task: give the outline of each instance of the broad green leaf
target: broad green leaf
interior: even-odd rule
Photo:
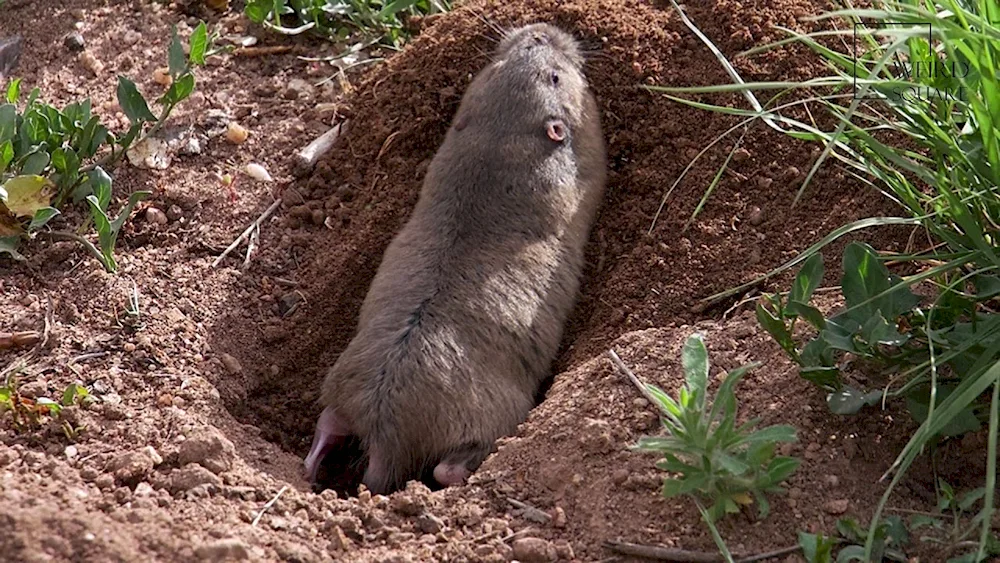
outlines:
[[[138,90],[133,82],[125,77],[119,76],[118,79],[117,96],[119,104],[122,109],[126,114],[133,125],[139,123],[146,121],[155,121],[156,117],[150,112],[146,101]]]
[[[720,451],[713,457],[714,466],[716,464],[726,471],[736,476],[741,476],[748,472],[751,468],[745,463],[737,458]]]
[[[11,178],[3,184],[3,188],[6,193],[5,205],[9,211],[18,217],[34,217],[38,210],[49,207],[51,199],[54,194],[53,185],[50,181],[43,177],[35,175],[24,175]]]
[[[701,334],[693,334],[686,341],[682,350],[682,364],[685,376],[685,380],[688,388],[698,393],[699,404],[694,407],[699,411],[704,408],[704,404],[709,371],[709,363],[707,350]]]
[[[170,76],[176,79],[185,68],[187,61],[182,45],[178,36],[176,26],[172,26],[171,31],[171,41],[168,48],[168,63]]]
[[[971,405],[954,414],[940,430],[940,435],[948,437],[961,435],[971,432],[976,432],[982,427],[981,423],[972,410]],[[928,392],[925,388],[921,390],[916,390],[908,395],[906,401],[907,409],[915,420],[919,423],[924,423],[928,417],[930,398]],[[938,410],[943,401],[954,393],[956,387],[948,385],[939,385],[937,393],[937,402],[938,406],[935,411],[935,419],[939,418]]]
[[[826,326],[826,320],[820,311],[816,308],[798,300],[793,299],[787,304],[786,311],[788,314],[795,315],[803,318],[818,330],[823,330]]]
[[[50,155],[45,150],[39,150],[31,154],[25,159],[21,167],[21,175],[41,175],[50,162]]]
[[[100,203],[95,195],[87,195],[86,200],[91,211],[91,217],[98,232],[102,262],[106,269],[111,272],[117,270],[117,264],[113,257],[114,241],[114,236],[111,230],[110,222],[105,213],[100,207]]]
[[[14,139],[17,131],[17,116],[16,107],[12,104],[2,104],[0,107],[0,143]]]
[[[7,140],[7,141],[0,143],[0,174],[3,174],[7,169],[9,165],[13,160],[14,156],[14,149],[11,140]]]
[[[799,545],[805,558],[808,563],[832,563],[832,549],[836,542],[832,538],[828,538],[822,535],[810,534],[803,532],[798,532]]]
[[[976,296],[978,300],[987,300],[1000,294],[1000,278],[995,276],[977,275],[972,278],[976,289]]]
[[[796,430],[793,426],[787,425],[775,425],[758,430],[743,437],[736,443],[741,444],[750,444],[758,442],[797,442]]]
[[[821,282],[824,274],[823,259],[821,253],[816,253],[807,259],[796,276],[789,298],[790,301],[796,301],[805,304],[809,302],[813,293]]]
[[[82,398],[88,396],[89,394],[88,390],[83,386],[74,382],[65,389],[62,399],[62,406],[69,406],[73,405],[78,397]]]
[[[855,414],[860,411],[864,406],[873,406],[879,404],[882,398],[882,392],[876,391],[865,393],[861,392],[850,386],[843,386],[840,390],[830,393],[827,398],[827,404],[832,413],[843,415]]]
[[[841,549],[836,559],[836,563],[849,563],[855,561],[865,561],[865,547],[857,545],[852,545]]]
[[[0,236],[0,255],[5,254],[18,261],[24,261],[25,257],[18,252],[17,250],[21,242],[21,236]]]
[[[833,351],[828,342],[818,337],[811,340],[804,346],[800,355],[802,367],[834,367]]]
[[[756,306],[756,315],[758,322],[790,357],[797,362],[799,361],[798,355],[795,348],[795,344],[789,331],[783,319],[779,318],[766,309],[766,308],[759,300]]]
[[[862,327],[859,337],[871,346],[878,344],[889,346],[901,346],[909,340],[909,335],[899,333],[894,323],[891,326],[882,315],[880,310],[876,310],[868,320]]]
[[[54,217],[59,214],[58,210],[52,207],[47,207],[38,210],[35,214],[30,223],[28,229],[30,231],[34,231],[39,229],[49,222]]]
[[[893,515],[885,518],[886,534],[886,541],[888,545],[899,547],[906,545],[909,541],[909,534],[901,517],[897,515]]]
[[[192,33],[189,40],[189,59],[192,64],[197,65],[204,65],[207,48],[207,30],[205,22],[201,21]]]
[[[983,498],[985,494],[985,487],[980,487],[964,494],[961,498],[958,504],[959,509],[964,512],[968,512],[974,504]]]
[[[854,336],[861,330],[861,326],[855,319],[846,317],[841,314],[827,320],[827,328],[820,332],[820,337],[828,343],[831,348],[861,354],[854,342]]]
[[[932,527],[936,529],[944,529],[944,522],[939,518],[929,515],[922,515],[915,515],[910,519],[909,526],[910,530],[916,531],[918,529],[924,527]]]
[[[894,320],[901,314],[910,310],[918,304],[919,300],[901,280],[892,276],[879,259],[875,251],[863,243],[853,242],[844,250],[842,288],[849,309],[842,314],[862,324],[877,310],[881,310],[885,318]]]
[[[802,460],[791,457],[780,456],[772,459],[770,465],[767,466],[767,475],[768,479],[772,484],[777,485],[783,482],[790,477],[802,464]]]
[[[270,10],[271,1],[267,0],[248,0],[244,10],[245,15],[254,23],[261,24],[267,17]]]
[[[20,78],[15,78],[8,87],[6,93],[6,99],[8,103],[12,104],[16,104],[20,96],[20,86],[22,79]]]
[[[174,81],[166,92],[160,97],[159,102],[166,105],[174,105],[184,100],[193,92],[195,85],[195,78],[193,74],[188,73],[181,76]]]
[[[112,184],[112,178],[99,165],[88,174],[87,184],[92,194],[96,196],[99,206],[102,211],[106,211],[111,198]]]

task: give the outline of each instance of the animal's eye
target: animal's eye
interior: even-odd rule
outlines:
[[[551,81],[553,85],[558,85],[559,83],[559,77],[558,73],[554,72],[552,72],[551,77]]]

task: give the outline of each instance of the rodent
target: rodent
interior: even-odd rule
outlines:
[[[329,450],[351,435],[359,437],[368,459],[363,482],[372,493],[390,493],[433,468],[433,478],[443,486],[462,484],[491,451],[497,438],[512,434],[534,406],[535,393],[549,374],[569,315],[575,303],[584,261],[584,248],[605,188],[606,158],[598,108],[583,72],[583,58],[574,37],[548,24],[532,24],[510,32],[500,41],[493,61],[476,76],[465,93],[443,143],[429,165],[414,212],[387,249],[360,310],[357,333],[326,375],[320,398],[323,408],[305,465],[305,477],[314,483],[319,465]]]

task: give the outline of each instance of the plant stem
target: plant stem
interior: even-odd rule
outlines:
[[[36,234],[52,240],[74,241],[80,244],[105,267],[108,272],[112,271],[104,256],[95,245],[85,238],[74,233],[59,231],[42,231]]]

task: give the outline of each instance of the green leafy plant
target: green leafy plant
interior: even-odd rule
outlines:
[[[23,396],[18,389],[18,379],[11,374],[0,388],[0,418],[8,412],[15,429],[20,432],[39,427],[44,416],[58,417],[64,408],[77,404],[83,404],[90,401],[91,397],[86,387],[76,383],[71,384],[64,390],[60,402],[46,397],[31,398]],[[73,439],[83,429],[75,427],[63,420],[62,428],[67,437]]]
[[[451,2],[445,0],[248,0],[243,13],[252,21],[282,34],[297,34],[310,31],[331,37],[344,39],[353,34],[360,34],[363,43],[368,44],[380,42],[388,46],[398,48],[406,36],[405,25],[406,18],[413,15],[427,15],[449,11]],[[292,27],[284,26],[284,21],[291,22]]]
[[[813,534],[802,532],[798,532],[799,545],[803,555],[808,563],[833,563],[833,550],[839,541],[833,538],[829,538],[820,534]]]
[[[989,423],[984,506],[975,520],[982,526],[975,561],[985,557],[994,502],[998,432],[1000,428],[1000,324],[994,302],[1000,294],[1000,255],[996,243],[1000,232],[1000,86],[1000,8],[994,0],[876,0],[869,9],[836,10],[815,19],[835,23],[828,29],[806,34],[787,29],[788,39],[746,52],[750,54],[793,42],[810,48],[828,64],[829,74],[801,82],[744,83],[718,49],[714,49],[736,83],[702,88],[651,88],[685,104],[741,118],[723,137],[728,136],[758,120],[797,139],[821,143],[824,148],[806,176],[795,201],[803,194],[820,167],[831,160],[859,181],[881,191],[898,204],[908,217],[872,218],[841,227],[789,263],[752,282],[708,298],[713,301],[744,291],[755,283],[807,261],[822,246],[847,233],[870,226],[896,224],[921,225],[930,241],[926,251],[892,257],[921,273],[902,278],[886,276],[877,281],[879,289],[840,284],[849,308],[833,319],[821,319],[798,305],[771,296],[762,305],[761,321],[812,380],[835,392],[848,391],[841,410],[850,411],[877,400],[874,393],[855,392],[844,385],[837,360],[848,354],[876,360],[892,377],[882,392],[885,397],[906,396],[910,410],[922,423],[888,472],[893,478],[879,505],[864,543],[867,558],[877,543],[876,528],[888,497],[916,456],[934,439]],[[754,109],[750,110],[713,105],[680,97],[689,93],[742,92]],[[870,249],[854,247],[851,265],[869,269],[853,278],[873,281],[869,273],[886,274],[882,260]],[[802,316],[819,335],[800,348],[792,339],[791,327]],[[908,293],[918,282],[935,291],[928,303],[916,304]],[[776,95],[762,104],[752,92],[774,90]],[[807,108],[808,122],[790,115],[788,110]],[[812,116],[826,113],[833,126],[821,126]],[[808,92],[789,102],[788,93]],[[927,72],[942,67],[959,72]],[[843,41],[841,50],[832,39]]]
[[[872,536],[873,547],[870,556],[866,556],[864,544],[870,534],[860,526],[857,521],[851,518],[839,519],[836,524],[837,530],[849,545],[842,548],[838,554],[836,563],[849,563],[853,561],[870,562],[880,562],[887,560],[901,563],[905,563],[909,560],[901,549],[910,542],[909,532],[901,518],[897,516],[890,516],[881,521],[875,526]]]
[[[691,495],[711,523],[727,514],[739,512],[741,507],[757,502],[761,518],[765,517],[770,509],[764,493],[780,491],[780,484],[796,470],[800,462],[793,458],[774,455],[777,443],[796,441],[795,429],[789,426],[773,426],[754,430],[760,420],[750,420],[740,425],[736,423],[737,402],[734,390],[739,381],[755,364],[737,368],[727,374],[710,405],[708,400],[709,358],[702,337],[696,334],[688,338],[681,353],[685,380],[675,400],[653,384],[645,387],[662,412],[666,436],[642,437],[636,449],[662,454],[664,459],[657,463],[657,467],[670,473],[664,480],[663,496]],[[710,504],[707,509],[702,508],[702,500]]]
[[[171,85],[156,101],[161,107],[159,116],[153,115],[145,99],[131,80],[119,76],[117,91],[118,102],[130,121],[130,128],[121,135],[114,134],[92,113],[90,99],[70,104],[60,109],[43,102],[36,87],[19,110],[21,79],[14,79],[6,89],[6,103],[0,104],[0,254],[7,254],[16,259],[24,259],[18,251],[21,243],[40,234],[52,238],[78,241],[109,271],[115,271],[114,246],[125,220],[137,202],[149,196],[149,192],[134,192],[115,218],[109,218],[107,213],[112,194],[112,177],[104,170],[115,163],[139,140],[156,132],[168,118],[177,105],[190,96],[195,87],[194,66],[203,65],[215,38],[201,22],[191,35],[187,56],[174,29],[168,52]],[[90,218],[97,228],[99,243],[98,247],[76,232],[44,230],[68,201],[79,202],[85,200],[89,206]]]

